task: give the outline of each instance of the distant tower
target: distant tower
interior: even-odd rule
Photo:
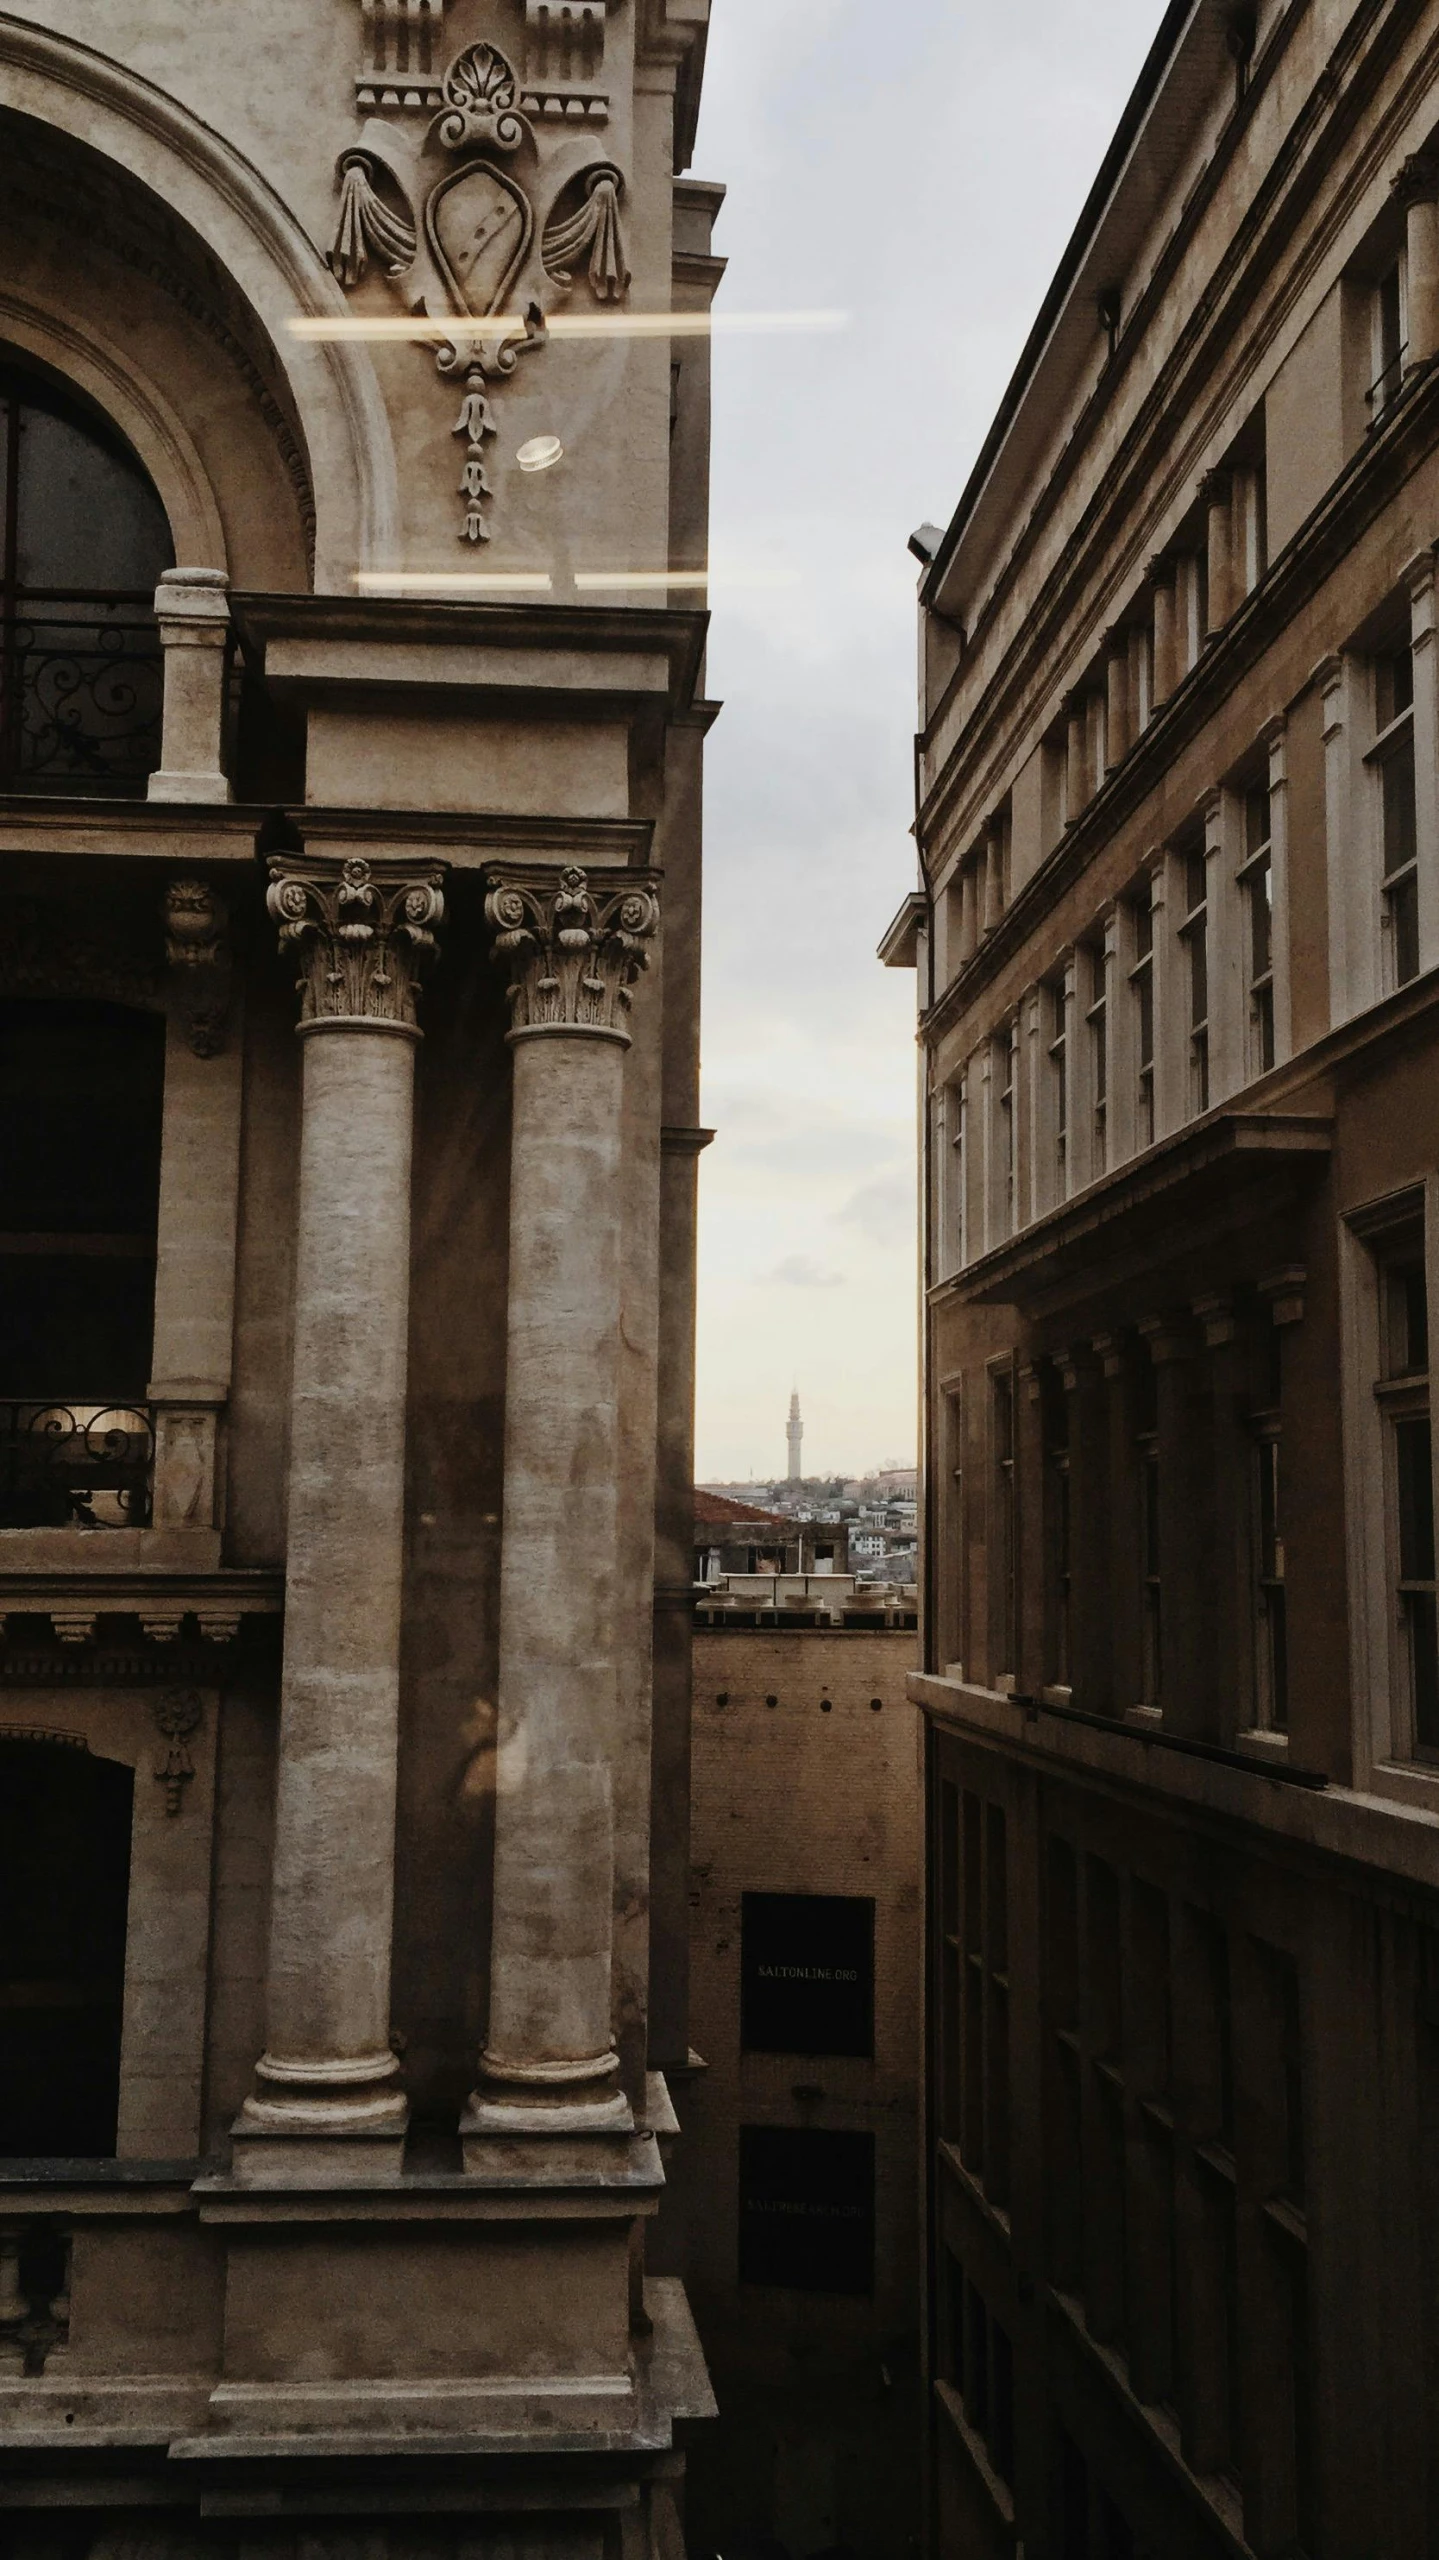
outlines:
[[[791,1398],[787,1428],[788,1452],[788,1479],[792,1482],[802,1481],[802,1463],[803,1424],[801,1416],[799,1393],[796,1389]]]

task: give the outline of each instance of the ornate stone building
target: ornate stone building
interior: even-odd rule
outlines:
[[[931,2547],[1045,2560],[1212,2560],[1243,2552],[1353,2560],[1436,2548],[1439,2249],[1432,2134],[1439,2084],[1439,1711],[1430,1346],[1439,1339],[1439,682],[1439,8],[1352,0],[1179,0],[1158,39],[951,524],[922,534],[921,890],[894,925],[888,957],[918,964],[927,1161],[924,1673],[930,1860]]]
[[[682,2424],[711,2405],[681,2283],[644,2270],[672,2117],[663,2071],[685,2058],[697,977],[712,221],[721,193],[689,178],[708,0],[258,0],[178,11],[127,0],[24,0],[0,19],[0,2166],[0,2538],[13,2554],[395,2552],[539,2560],[673,2560],[682,2548]]]

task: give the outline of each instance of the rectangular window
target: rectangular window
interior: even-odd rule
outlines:
[[[1007,1830],[1004,1810],[967,1791],[963,1799],[961,1842],[960,1943],[962,1997],[960,2151],[965,2166],[995,2206],[1004,2211],[1009,2202],[1009,2020]]]
[[[1367,398],[1372,423],[1376,423],[1395,397],[1402,383],[1404,358],[1407,352],[1407,322],[1404,261],[1397,258],[1375,286],[1372,309],[1372,352],[1373,378]]]
[[[872,2058],[874,2050],[874,1904],[871,1898],[747,1892],[742,1897],[741,2048],[744,2052]]]
[[[1045,1870],[1044,1950],[1045,2092],[1043,2136],[1046,2164],[1047,2247],[1050,2278],[1058,2290],[1076,2296],[1083,2278],[1085,2193],[1082,2166],[1078,1961],[1079,1935],[1077,1864],[1074,1848],[1064,1837],[1053,1833],[1048,1839]]]
[[[1056,1195],[1062,1199],[1066,1194],[1069,1145],[1069,1115],[1068,1008],[1065,983],[1061,980],[1047,990],[1050,1035],[1048,1045],[1053,1091]]]
[[[1376,658],[1374,669],[1376,741],[1369,760],[1377,775],[1380,809],[1383,914],[1386,943],[1386,978],[1390,988],[1401,987],[1417,975],[1420,966],[1417,858],[1417,822],[1413,719],[1413,651],[1406,645]]]
[[[1130,904],[1135,958],[1129,974],[1134,1007],[1137,1074],[1138,1143],[1143,1148],[1153,1143],[1155,1131],[1154,1065],[1155,1061],[1154,920],[1151,883],[1146,882]]]
[[[1385,1428],[1390,1571],[1395,1606],[1396,1682],[1409,1748],[1419,1757],[1439,1758],[1439,1618],[1437,1614],[1426,1265],[1421,1214],[1405,1222],[1396,1224],[1377,1242],[1382,1373],[1374,1389]]]
[[[1054,1686],[1069,1688],[1072,1676],[1071,1606],[1072,1590],[1072,1511],[1068,1399],[1061,1378],[1051,1371],[1042,1373],[1047,1497],[1045,1531],[1047,1597],[1046,1654],[1047,1677]]]
[[[997,1116],[998,1205],[1002,1235],[1009,1236],[1015,1229],[1017,1190],[1017,1122],[1015,1076],[1017,1032],[1013,1026],[1005,1028],[996,1041],[994,1066]]]
[[[1108,1064],[1107,956],[1102,943],[1085,947],[1083,960],[1087,973],[1086,1021],[1089,1035],[1092,1105],[1092,1170],[1097,1176],[1107,1168]]]
[[[1196,1114],[1209,1109],[1209,927],[1207,893],[1207,862],[1202,846],[1185,856],[1185,917],[1181,928],[1188,978],[1190,1108]]]
[[[997,1371],[991,1376],[994,1527],[992,1562],[992,1615],[995,1679],[1012,1678],[1017,1667],[1017,1514],[1015,1381],[1010,1371]]]
[[[820,2294],[870,2296],[874,2291],[875,2145],[872,2133],[747,2126],[740,2129],[739,2176],[739,2282]]]
[[[1245,907],[1250,1036],[1250,1067],[1253,1074],[1265,1073],[1275,1064],[1275,1025],[1273,972],[1273,890],[1271,793],[1266,786],[1247,792],[1244,807],[1245,849],[1239,876]]]
[[[1283,1732],[1288,1724],[1287,1633],[1284,1550],[1281,1503],[1280,1441],[1278,1421],[1267,1417],[1260,1422],[1256,1446],[1255,1567],[1256,1634],[1256,1720],[1261,1728]]]
[[[1136,1445],[1139,1498],[1138,1547],[1140,1579],[1143,1703],[1159,1707],[1163,1694],[1162,1595],[1160,1528],[1160,1482],[1158,1444],[1157,1379],[1152,1360],[1139,1363],[1136,1385]]]

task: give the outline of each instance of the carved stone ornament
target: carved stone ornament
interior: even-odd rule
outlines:
[[[575,156],[565,95],[530,93],[499,46],[479,40],[455,55],[437,85],[439,108],[422,139],[385,116],[371,117],[336,166],[341,201],[329,265],[347,294],[363,286],[373,263],[416,317],[417,335],[433,343],[440,323],[437,370],[463,386],[454,432],[465,443],[459,481],[461,540],[475,546],[490,539],[486,445],[497,431],[489,390],[512,375],[520,357],[545,346],[547,314],[584,279],[597,303],[621,302],[630,284],[622,217],[624,176],[612,162]],[[432,40],[439,12],[420,21],[414,0],[405,0],[406,63]],[[596,23],[602,47],[604,11],[586,7],[585,61],[594,59]],[[398,44],[404,28],[382,23],[378,0],[372,12],[376,45]],[[558,20],[546,9],[530,34],[558,42]],[[561,112],[552,134],[548,118],[552,102]]]
[[[189,878],[173,881],[166,890],[162,909],[168,965],[178,974],[180,1007],[194,1054],[204,1059],[222,1051],[231,993],[232,967],[228,912],[218,895],[205,884]]]
[[[648,965],[648,945],[658,927],[660,902],[650,877],[623,872],[592,883],[584,871],[572,865],[559,872],[495,870],[490,873],[485,915],[495,934],[495,958],[510,971],[511,1037],[582,1032],[629,1042],[630,989]]]
[[[169,1749],[153,1773],[166,1792],[165,1814],[172,1819],[180,1813],[185,1789],[196,1775],[188,1744],[202,1722],[203,1710],[198,1693],[173,1690],[156,1702],[152,1710],[154,1721]]]
[[[301,1026],[384,1024],[414,1030],[418,977],[437,950],[437,929],[444,916],[442,865],[392,862],[377,867],[362,858],[330,863],[271,857],[267,906],[278,927],[282,953],[299,961],[296,984],[302,996]]]

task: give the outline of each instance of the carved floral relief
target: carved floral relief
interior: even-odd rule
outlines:
[[[490,539],[486,445],[497,431],[490,391],[512,375],[520,359],[545,346],[547,314],[581,283],[601,305],[623,301],[630,283],[623,224],[624,176],[610,159],[547,168],[529,108],[550,105],[528,87],[497,44],[479,40],[456,54],[438,83],[439,107],[419,139],[405,123],[372,116],[338,163],[339,211],[329,264],[345,291],[354,292],[375,267],[418,321],[447,324],[435,358],[439,372],[463,386],[454,433],[462,442],[459,539],[474,546]],[[547,52],[557,40],[548,9],[531,9],[531,45]],[[597,2],[586,14],[586,62],[603,48],[603,9]],[[416,49],[434,40],[434,12],[414,30]],[[588,95],[580,86],[581,123],[589,117]],[[561,97],[562,131],[574,122]]]

